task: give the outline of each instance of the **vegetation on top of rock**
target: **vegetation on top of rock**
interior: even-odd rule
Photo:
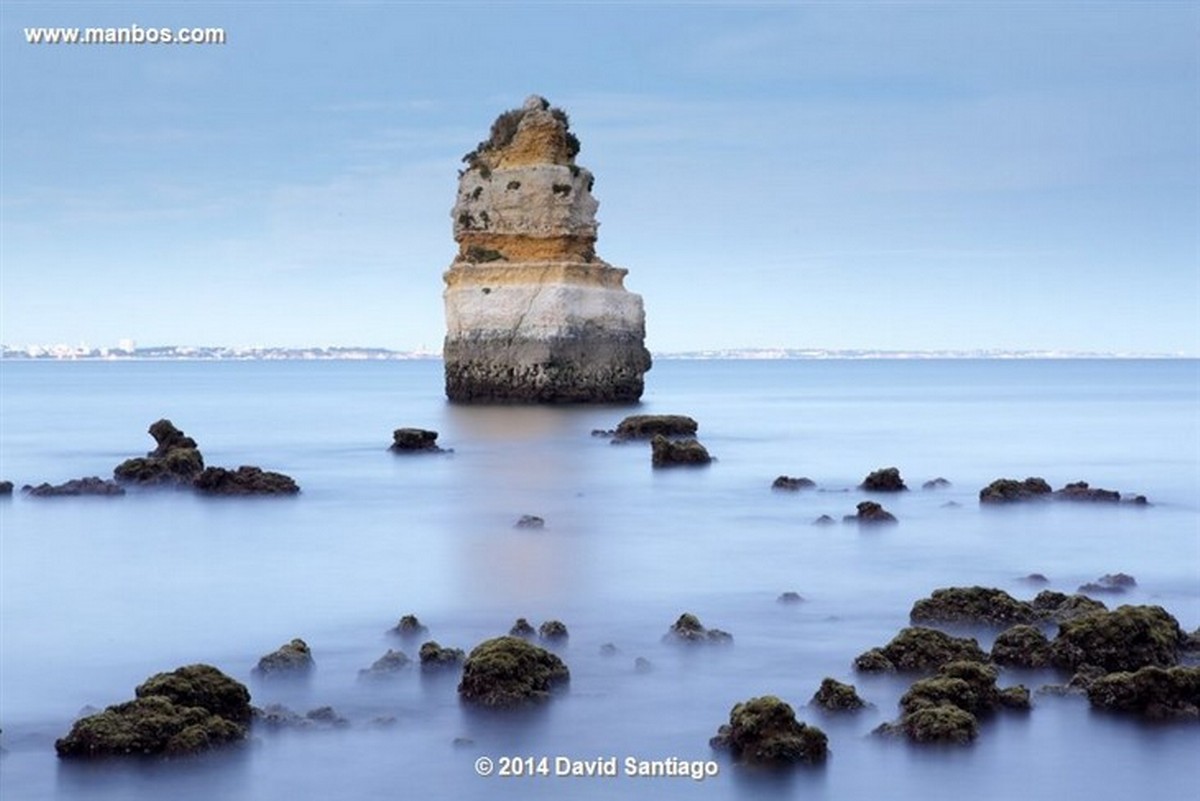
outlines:
[[[1121,671],[1108,674],[1093,681],[1087,689],[1088,700],[1093,706],[1108,710],[1139,715],[1151,719],[1162,720],[1181,719],[1200,720],[1200,667],[1178,666],[1168,668],[1148,666],[1133,672]]]
[[[246,687],[209,665],[192,665],[150,677],[137,688],[135,700],[111,706],[101,712],[83,717],[74,723],[69,733],[54,743],[59,757],[89,757],[155,755],[177,756],[197,753],[219,745],[244,739],[251,715],[250,696]]]
[[[23,492],[33,497],[45,498],[50,497],[95,496],[121,496],[125,495],[125,489],[111,480],[103,480],[96,476],[73,479],[58,485],[52,485],[46,482],[36,486],[24,485]]]
[[[428,630],[427,626],[421,623],[417,616],[413,614],[406,614],[401,617],[396,626],[389,631],[404,637],[416,637],[425,634]]]
[[[893,524],[898,522],[897,518],[874,501],[863,501],[858,503],[856,507],[857,511],[855,515],[847,515],[843,516],[843,522],[854,523],[865,525]]]
[[[149,426],[148,433],[156,440],[156,448],[143,457],[137,457],[126,460],[114,469],[114,477],[120,481],[141,484],[170,484],[188,486],[204,469],[204,462],[195,440],[187,436],[168,419],[160,419]]]
[[[1110,612],[1092,612],[1061,623],[1059,631],[1051,645],[1051,663],[1062,669],[1074,671],[1085,665],[1099,667],[1107,672],[1134,671],[1147,666],[1169,667],[1175,665],[1186,638],[1176,619],[1159,606],[1122,606]]]
[[[980,502],[986,504],[1000,504],[1048,498],[1052,490],[1049,484],[1043,479],[1036,477],[1031,477],[1021,481],[1010,479],[997,479],[979,492]]]
[[[194,480],[194,486],[200,493],[208,495],[233,496],[260,495],[291,495],[299,493],[299,487],[291,477],[281,473],[263,470],[255,466],[242,466],[234,470],[218,467],[208,467]]]
[[[974,586],[935,589],[930,597],[917,600],[910,611],[910,619],[914,622],[975,623],[994,625],[1007,625],[1032,622],[1039,617],[1032,604],[1017,600],[1002,589]]]
[[[772,489],[776,490],[797,491],[815,487],[816,483],[812,480],[806,477],[792,477],[784,475],[780,475],[772,482]]]
[[[853,711],[865,708],[867,704],[858,694],[855,686],[840,682],[830,677],[825,677],[810,703],[830,711]]]
[[[262,657],[252,672],[257,676],[266,677],[306,675],[316,666],[309,647],[303,639],[295,638],[275,651]]]
[[[1026,624],[1017,624],[1003,631],[995,638],[991,651],[991,658],[995,663],[1003,665],[1028,668],[1039,668],[1047,666],[1050,661],[1050,642],[1042,631],[1034,626]]]
[[[657,468],[673,466],[701,466],[711,463],[712,458],[704,446],[694,439],[673,440],[661,435],[656,435],[651,439],[652,457],[652,465]]]
[[[667,437],[695,437],[698,431],[698,422],[692,418],[684,415],[633,415],[622,419],[613,433],[613,442],[622,442],[633,440],[651,439],[658,434]]]
[[[429,641],[422,644],[419,651],[419,659],[422,670],[428,672],[441,670],[458,666],[463,660],[465,656],[463,649],[444,647],[435,641]]]
[[[775,696],[761,696],[737,704],[730,710],[729,723],[720,726],[717,735],[710,740],[710,745],[715,748],[728,750],[736,761],[752,765],[775,766],[824,762],[828,755],[828,739],[819,728],[798,721],[791,706]]]
[[[504,636],[488,640],[475,647],[465,661],[458,691],[461,697],[468,702],[491,708],[507,708],[548,699],[552,690],[569,681],[569,670],[557,655],[517,637]]]
[[[872,672],[895,670],[906,672],[934,670],[947,663],[957,661],[988,662],[988,657],[982,650],[975,639],[955,637],[934,629],[915,626],[902,629],[886,646],[868,651],[856,658],[854,665],[859,671]]]

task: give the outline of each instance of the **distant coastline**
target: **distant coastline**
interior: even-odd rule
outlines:
[[[0,360],[27,361],[390,361],[441,360],[441,352],[426,350],[400,351],[374,347],[345,347],[341,346],[296,348],[272,347],[172,346],[139,347],[131,349],[60,345],[15,347],[0,345]],[[1062,350],[1010,350],[988,349],[959,350],[808,349],[794,348],[748,348],[665,352],[653,352],[653,358],[668,360],[1010,360],[1146,359],[1194,359],[1198,357],[1175,353],[1086,352]]]

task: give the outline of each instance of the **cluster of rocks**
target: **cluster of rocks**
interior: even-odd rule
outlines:
[[[1023,480],[1007,478],[997,479],[979,491],[980,504],[997,505],[1049,500],[1057,500],[1077,502],[1112,503],[1121,503],[1123,499],[1118,491],[1090,487],[1089,482],[1081,481],[1070,483],[1056,491],[1041,477],[1030,477]],[[1149,503],[1144,495],[1134,495],[1123,501],[1130,504],[1144,506]]]
[[[33,497],[90,496],[124,496],[126,486],[149,487],[170,487],[188,489],[204,495],[238,496],[253,495],[292,495],[300,491],[293,479],[283,474],[264,470],[255,466],[242,466],[234,470],[218,467],[206,467],[201,453],[195,441],[178,429],[166,418],[151,424],[149,431],[157,446],[145,456],[127,459],[115,468],[113,480],[90,477],[71,480],[59,485],[43,484],[35,486],[26,485],[22,490]]]
[[[574,162],[580,143],[571,131],[566,113],[534,95],[520,108],[505,112],[494,122],[489,137],[464,157],[466,168],[460,173],[457,199],[452,212],[454,237],[460,249],[444,276],[447,331],[443,350],[446,394],[454,402],[631,402],[639,400],[652,359],[644,344],[644,311],[641,297],[624,289],[625,270],[607,264],[595,254],[597,200],[592,196],[593,174]]]
[[[656,468],[676,466],[702,466],[712,462],[713,458],[696,437],[698,422],[692,418],[682,415],[633,415],[625,418],[613,430],[593,430],[593,436],[610,437],[613,444],[622,444],[635,441],[649,441],[651,446],[651,465]]]

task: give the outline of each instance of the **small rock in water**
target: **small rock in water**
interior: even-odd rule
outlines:
[[[694,439],[672,440],[657,434],[651,441],[652,455],[652,465],[657,468],[676,466],[702,466],[713,462],[712,458],[704,446]]]
[[[653,671],[653,664],[646,658],[639,656],[634,660],[634,668],[636,673],[643,674],[648,673]]]
[[[803,489],[812,488],[816,486],[815,482],[808,478],[804,477],[793,477],[781,475],[776,478],[772,484],[772,489],[787,491],[798,491]]]
[[[787,591],[778,596],[777,601],[784,604],[796,604],[804,601],[804,599],[799,593],[792,591]]]
[[[457,691],[464,700],[486,707],[508,708],[547,700],[554,689],[568,682],[570,677],[569,670],[558,656],[523,639],[509,636],[504,636],[485,641],[473,649],[463,666],[463,675]]]
[[[714,644],[724,644],[732,642],[732,635],[719,629],[709,629],[704,627],[696,616],[690,613],[683,613],[663,637],[663,642],[677,642],[691,644],[707,643]]]
[[[1048,483],[1043,479],[1036,477],[1031,477],[1021,481],[1010,479],[997,479],[979,492],[979,499],[981,504],[1004,504],[1049,499],[1052,490]]]
[[[858,694],[854,685],[846,684],[826,676],[809,704],[821,707],[829,711],[856,711],[864,708],[868,705]]]
[[[410,614],[402,616],[395,627],[390,630],[390,631],[403,637],[418,637],[427,633],[428,628],[420,622],[416,615]]]
[[[532,638],[536,636],[537,630],[529,623],[527,618],[518,618],[510,630],[509,635],[524,638]]]
[[[656,436],[662,436],[670,438],[694,438],[698,430],[698,422],[692,418],[682,415],[635,415],[624,418],[612,433],[614,443],[624,442],[632,440],[649,440]]]
[[[822,515],[813,520],[813,525],[822,526],[834,525],[836,522],[834,518],[826,514],[822,514]]]
[[[267,471],[255,466],[240,466],[236,471],[218,467],[209,467],[197,476],[193,485],[200,494],[226,496],[269,495],[295,495],[301,490],[292,478],[282,473]]]
[[[439,432],[417,428],[400,428],[393,431],[393,443],[388,449],[395,453],[402,454],[446,453],[450,451],[440,448],[436,443]]]
[[[907,490],[907,487],[901,477],[899,469],[895,467],[888,467],[871,472],[858,487],[863,490],[873,492],[897,492]]]
[[[1027,583],[1037,585],[1044,585],[1049,583],[1049,579],[1042,573],[1032,573],[1020,579],[1020,580]]]
[[[372,664],[368,669],[359,670],[359,679],[380,679],[393,677],[408,667],[412,663],[407,655],[400,651],[389,649],[386,653]]]
[[[22,490],[29,496],[42,498],[50,497],[93,496],[111,497],[125,495],[125,489],[111,480],[103,480],[95,476],[77,479],[73,479],[59,485],[53,485],[46,483],[35,486],[25,485]]]
[[[426,672],[434,672],[456,667],[462,663],[466,653],[460,649],[443,647],[435,641],[429,641],[421,645],[419,655],[421,669]]]
[[[614,656],[619,653],[619,650],[615,644],[611,643],[606,643],[600,646],[599,652],[601,656],[609,657]]]
[[[762,696],[737,704],[731,710],[728,724],[721,725],[716,736],[709,741],[712,748],[729,750],[735,761],[756,765],[781,766],[806,763],[811,764],[824,762],[828,755],[827,737],[819,728],[797,721],[792,707],[775,696]]]
[[[1133,576],[1122,573],[1104,575],[1094,582],[1090,582],[1080,586],[1077,591],[1081,593],[1125,593],[1128,589],[1138,586]]]
[[[878,503],[871,501],[864,501],[857,504],[857,511],[855,515],[847,515],[843,517],[843,522],[856,523],[863,525],[891,524],[899,522],[894,515],[888,512]]]
[[[0,481],[0,497],[5,497],[13,495],[14,484],[10,481]]]
[[[545,520],[538,516],[525,514],[521,516],[513,526],[517,528],[530,529],[541,529],[545,527]]]
[[[314,669],[315,665],[309,646],[301,639],[297,638],[292,640],[275,651],[262,657],[252,672],[256,676],[262,677],[303,676],[308,674]]]
[[[947,488],[952,486],[951,482],[941,476],[934,479],[926,481],[922,484],[922,489],[927,490],[934,490]]]
[[[565,641],[569,635],[567,627],[561,621],[555,620],[550,620],[542,623],[538,631],[540,639],[551,642],[560,641]]]

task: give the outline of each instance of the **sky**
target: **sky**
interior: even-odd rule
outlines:
[[[629,271],[625,286],[644,297],[648,347],[657,352],[739,348],[1060,350],[1200,356],[1200,9],[1196,2],[648,3],[0,2],[0,344],[35,344],[280,346],[333,345],[439,349],[445,332],[442,275],[456,252],[450,220],[461,156],[486,137],[493,118],[537,92],[567,111],[583,147],[577,160],[596,174],[600,257]],[[36,26],[133,26],[224,28],[225,45],[31,45],[23,29]]]

